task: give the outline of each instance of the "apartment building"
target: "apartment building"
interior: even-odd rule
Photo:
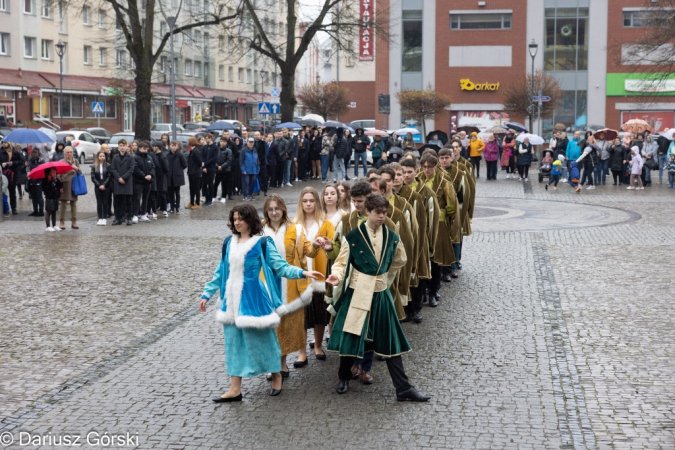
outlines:
[[[452,121],[458,126],[473,125],[483,129],[510,120],[525,121],[527,117],[512,117],[503,111],[504,88],[535,70],[544,70],[558,80],[563,90],[563,97],[552,118],[535,123],[534,131],[546,134],[558,122],[571,128],[604,125],[615,128],[629,118],[639,117],[651,121],[656,128],[673,127],[675,82],[660,82],[656,99],[648,73],[652,71],[643,59],[628,56],[644,33],[651,8],[658,7],[658,2],[639,0],[392,0],[375,3],[386,10],[378,17],[389,24],[390,38],[374,38],[374,56],[371,61],[341,59],[339,81],[348,86],[357,105],[344,120],[375,118],[377,126],[400,127],[413,119],[403,115],[394,95],[402,89],[424,89],[429,86],[450,95],[452,100],[448,113],[427,122],[427,129],[449,129]],[[376,112],[379,94],[390,94],[391,110],[387,115]],[[532,59],[528,46],[534,42],[537,46],[536,56]],[[331,75],[337,80],[335,63]],[[672,51],[672,43],[663,52]]]
[[[76,126],[91,126],[100,118],[92,113],[92,102],[105,102],[105,112],[100,116],[101,125],[112,131],[132,130],[135,118],[135,103],[133,81],[135,68],[124,41],[121,27],[112,11],[89,3],[76,7],[54,0],[0,0],[0,115],[27,124],[38,122],[60,124],[65,128]],[[271,101],[269,91],[280,83],[279,69],[269,60],[249,50],[247,40],[251,33],[238,18],[225,26],[198,27],[174,36],[177,122],[192,121],[196,116],[215,115],[245,122],[257,116],[257,101]],[[154,67],[152,117],[152,123],[171,121],[170,87],[170,49],[168,42]],[[286,34],[284,1],[258,0],[258,14],[268,35],[281,46]],[[182,0],[180,13],[178,0],[169,0],[162,4],[167,18],[177,14],[176,26],[203,18],[214,5],[204,0]],[[156,45],[169,29],[165,16],[157,12],[154,25]],[[55,46],[61,40],[65,45],[63,60],[63,106],[59,105],[60,80],[59,73],[60,59]],[[141,2],[142,18],[146,2]],[[229,8],[228,13],[233,14],[235,9]]]

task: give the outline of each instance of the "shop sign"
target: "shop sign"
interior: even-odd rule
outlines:
[[[176,102],[175,106],[178,108],[187,108],[189,105],[187,100],[176,100]]]
[[[473,83],[470,79],[461,79],[460,84],[461,90],[472,91],[496,91],[499,89],[500,83],[490,83],[486,82],[478,84]]]
[[[27,97],[30,98],[38,98],[42,97],[42,93],[41,88],[37,87],[27,88]]]
[[[675,92],[675,79],[656,80],[642,79],[626,79],[624,82],[624,87],[625,91],[629,92],[652,93],[656,93]]]
[[[670,96],[675,95],[675,74],[669,73],[608,73],[606,76],[606,96]]]
[[[374,0],[359,0],[360,6],[360,28],[359,35],[360,33],[359,46],[359,61],[374,61],[373,42],[373,29],[372,25],[373,15],[373,4]]]
[[[245,97],[239,97],[241,98],[237,98],[237,103],[242,104],[246,104],[247,102],[247,98]]]

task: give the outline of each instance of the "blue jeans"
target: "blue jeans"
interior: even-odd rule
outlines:
[[[242,173],[242,183],[243,195],[244,197],[248,197],[252,195],[252,191],[255,184],[255,179],[257,175],[255,174],[251,174],[243,175]]]
[[[283,176],[282,185],[286,185],[286,184],[290,183],[290,176],[291,166],[294,160],[290,159],[289,159],[283,162]]]
[[[595,167],[595,185],[605,184],[609,165],[609,159],[604,160],[600,160],[599,165]]]
[[[664,169],[668,162],[668,158],[667,154],[662,154],[664,155],[658,155],[659,171],[659,183],[662,183]]]
[[[354,174],[355,178],[359,178],[359,164],[362,163],[364,177],[367,172],[367,152],[356,152],[354,158]]]
[[[459,263],[461,262],[461,258],[462,242],[458,243],[452,243],[454,255],[455,253],[456,262],[451,265],[452,270],[453,269],[459,269]]]
[[[371,371],[374,358],[374,352],[366,352],[363,359],[356,359],[355,362],[356,364],[360,364],[363,371]]]
[[[344,158],[340,158],[334,157],[334,165],[333,169],[334,175],[334,181],[337,181],[338,175],[338,171],[340,171],[342,175],[342,180],[345,180],[346,176],[346,170],[345,165]]]
[[[329,171],[330,160],[330,156],[328,155],[320,155],[321,167],[321,173],[322,181],[325,181],[327,177],[328,169]]]
[[[7,215],[10,211],[10,207],[8,199],[8,196],[5,194],[3,194],[3,213],[7,213]]]

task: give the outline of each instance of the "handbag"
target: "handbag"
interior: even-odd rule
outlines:
[[[648,169],[653,170],[657,170],[659,169],[659,165],[657,161],[653,158],[649,159],[646,159],[645,164],[644,164]]]
[[[86,179],[84,175],[83,175],[79,170],[72,180],[72,194],[76,196],[87,195],[87,190]]]

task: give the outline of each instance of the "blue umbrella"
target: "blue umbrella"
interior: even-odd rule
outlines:
[[[21,144],[51,143],[55,141],[47,135],[41,131],[33,129],[25,128],[21,128],[19,129],[15,129],[5,136],[3,140],[6,142]]]
[[[232,124],[228,122],[222,121],[218,121],[213,123],[206,129],[209,131],[230,130],[236,130],[236,127]]]
[[[302,129],[302,125],[292,122],[285,122],[287,123],[282,123],[276,126],[276,129],[279,129],[286,128],[298,130],[296,129]]]
[[[525,132],[525,133],[529,132],[528,128],[525,126],[519,123],[513,122],[509,122],[504,125],[508,128],[519,132]]]

